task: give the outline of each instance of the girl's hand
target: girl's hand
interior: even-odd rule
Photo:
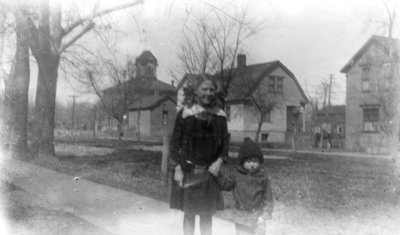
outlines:
[[[183,172],[180,165],[179,165],[175,167],[174,175],[174,179],[178,184],[181,188],[183,185]]]
[[[216,161],[211,164],[209,168],[209,172],[215,176],[218,176],[219,171],[221,167],[223,160],[220,158],[219,157]]]

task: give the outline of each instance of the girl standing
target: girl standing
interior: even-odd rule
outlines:
[[[176,164],[174,171],[170,202],[171,209],[178,209],[184,211],[184,216],[183,227],[185,235],[194,235],[195,221],[196,214],[200,217],[200,230],[202,235],[212,235],[212,215],[218,210],[223,210],[223,200],[221,192],[218,186],[217,176],[223,160],[227,158],[229,137],[227,130],[227,122],[225,113],[222,109],[218,107],[216,98],[217,84],[205,76],[201,76],[196,85],[191,87],[191,91],[187,89],[185,102],[183,107],[178,113],[171,140],[171,157]]]

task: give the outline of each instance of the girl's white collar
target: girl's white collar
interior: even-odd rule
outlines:
[[[224,111],[220,108],[216,106],[215,106],[212,108],[205,108],[200,105],[196,104],[195,104],[191,106],[190,107],[186,106],[183,107],[183,111],[182,116],[184,118],[191,116],[199,115],[200,114],[206,112],[219,116],[227,117]]]

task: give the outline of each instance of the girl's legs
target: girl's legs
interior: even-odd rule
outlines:
[[[212,215],[201,215],[200,218],[200,227],[201,235],[212,235]]]
[[[184,216],[183,225],[184,235],[194,235],[195,223],[195,214],[193,214],[185,213]]]
[[[201,235],[212,235],[212,215],[200,215],[200,229]],[[184,228],[184,235],[194,235],[195,225],[195,214],[185,213],[184,216],[183,226]]]

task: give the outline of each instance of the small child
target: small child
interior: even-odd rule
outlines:
[[[263,155],[261,150],[256,143],[251,140],[250,138],[246,137],[239,150],[238,158],[240,165],[233,173],[231,177],[225,177],[221,172],[218,176],[219,185],[223,191],[224,190],[228,191],[233,190],[233,195],[235,203],[235,208],[230,210],[228,209],[224,211],[224,215],[235,222],[237,235],[246,234],[266,234],[266,220],[272,219],[273,201],[272,194],[269,180],[266,174],[262,171]]]

